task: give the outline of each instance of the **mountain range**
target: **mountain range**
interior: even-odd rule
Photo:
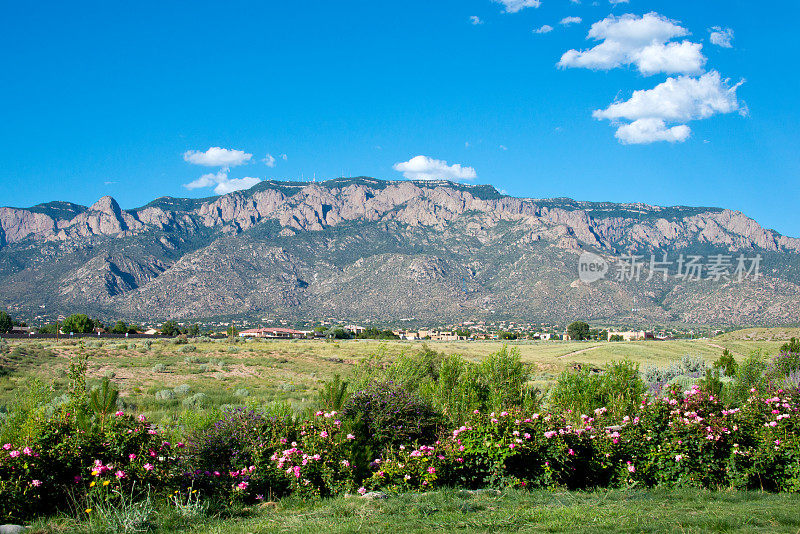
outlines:
[[[389,181],[364,177],[312,182],[263,181],[248,190],[200,199],[161,197],[140,208],[125,210],[107,195],[88,207],[61,201],[24,208],[0,207],[0,306],[28,318],[50,318],[79,311],[104,317],[143,321],[239,318],[253,321],[333,319],[381,323],[449,324],[472,320],[560,323],[578,319],[621,325],[767,325],[800,323],[800,240],[765,228],[739,211],[711,208],[510,197],[487,185],[470,185],[445,181]],[[723,276],[681,277],[679,257],[725,258],[732,266]],[[579,257],[589,252],[609,263],[606,277],[590,283],[578,275]],[[760,258],[758,274],[738,280],[733,273],[739,257]],[[644,265],[638,279],[613,270],[628,255],[639,256]],[[671,262],[665,277],[648,268],[651,255]]]

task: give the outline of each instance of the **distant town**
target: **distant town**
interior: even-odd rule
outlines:
[[[68,317],[59,316],[57,321],[34,326],[22,321],[16,321],[6,314],[8,326],[0,329],[0,333],[20,337],[109,335],[131,337],[151,336],[226,337],[264,339],[378,339],[448,341],[497,340],[566,341],[575,340],[628,341],[663,340],[712,336],[724,332],[719,330],[621,328],[610,326],[591,326],[585,321],[574,321],[567,325],[505,321],[469,321],[442,327],[385,327],[338,322],[330,320],[304,325],[293,324],[286,320],[273,321],[271,326],[257,325],[246,321],[180,322],[169,320],[162,323],[141,325],[120,320],[107,324],[83,314],[74,314]]]

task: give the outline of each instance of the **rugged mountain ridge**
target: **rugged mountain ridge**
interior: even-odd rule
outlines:
[[[569,199],[525,199],[502,195],[492,187],[442,182],[386,181],[363,177],[314,183],[265,181],[246,191],[202,199],[160,198],[138,209],[123,210],[112,197],[104,197],[88,207],[57,201],[26,209],[0,207],[0,304],[44,316],[78,307],[102,313],[140,318],[286,315],[301,318],[335,317],[370,320],[456,321],[494,316],[543,321],[574,316],[619,321],[759,324],[800,321],[800,314],[792,305],[799,294],[800,240],[766,229],[742,213],[719,208],[675,207],[573,201]],[[577,280],[577,256],[584,250],[611,257],[625,252],[694,253],[762,253],[770,272],[759,280],[741,284],[669,283],[626,284],[605,280],[590,286]]]

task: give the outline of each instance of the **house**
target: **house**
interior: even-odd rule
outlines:
[[[356,335],[364,333],[366,330],[366,328],[361,326],[351,324],[343,327],[345,330],[349,330],[351,332]]]
[[[151,328],[143,332],[146,335],[151,335],[149,336],[157,335],[160,333],[158,329]]]
[[[244,330],[239,332],[239,337],[248,337],[270,339],[300,339],[307,338],[314,333],[310,331],[303,331],[279,327],[274,328],[261,328]]]
[[[623,341],[637,341],[649,339],[654,339],[654,336],[652,332],[642,331],[614,331],[608,330],[608,339],[609,341],[615,336],[621,337]]]

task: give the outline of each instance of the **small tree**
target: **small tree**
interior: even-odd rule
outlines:
[[[95,322],[86,315],[84,314],[72,314],[63,321],[62,326],[63,331],[67,333],[91,333],[95,326]]]
[[[13,327],[13,321],[6,311],[0,311],[0,333],[6,333],[12,331]]]
[[[589,325],[585,322],[581,321],[575,321],[569,325],[567,329],[567,333],[572,340],[585,340],[590,339],[590,329]]]
[[[340,374],[335,374],[333,380],[325,383],[319,393],[319,402],[321,408],[336,411],[340,411],[347,399],[348,381],[342,381]]]
[[[178,324],[172,320],[168,320],[162,324],[161,329],[161,334],[165,336],[169,336],[171,337],[179,334],[180,330]]]
[[[111,333],[116,334],[124,334],[128,332],[128,327],[126,323],[120,320],[115,323],[114,327],[112,327],[111,332]]]

